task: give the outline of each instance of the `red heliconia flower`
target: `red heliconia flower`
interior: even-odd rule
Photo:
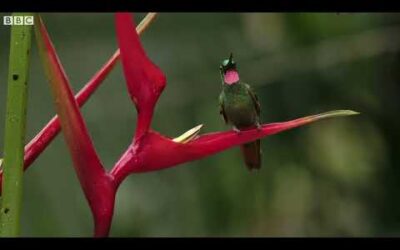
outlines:
[[[137,33],[132,15],[128,13],[116,13],[116,29],[120,54],[118,50],[113,56],[82,90],[75,100],[67,77],[44,25],[41,19],[37,17],[35,30],[40,52],[50,84],[58,116],[53,118],[49,123],[25,148],[25,170],[49,144],[59,131],[60,124],[73,161],[75,169],[81,185],[92,211],[95,224],[95,236],[101,237],[108,235],[112,218],[116,192],[121,182],[131,173],[141,173],[160,170],[176,166],[180,164],[209,156],[230,148],[290,129],[330,117],[358,114],[349,110],[339,110],[305,117],[286,122],[266,124],[262,125],[261,129],[251,129],[243,131],[239,135],[233,131],[228,131],[197,135],[200,126],[184,135],[182,139],[173,139],[163,135],[151,129],[151,123],[154,109],[159,97],[166,85],[166,78],[161,70],[148,58]],[[101,83],[114,66],[120,55],[128,91],[138,113],[137,125],[135,134],[131,144],[109,173],[105,170],[94,148],[81,113],[79,109]]]

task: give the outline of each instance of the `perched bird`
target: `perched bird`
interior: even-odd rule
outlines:
[[[221,63],[220,70],[222,81],[222,91],[219,97],[220,113],[223,117],[226,124],[231,124],[236,132],[240,133],[241,130],[253,127],[262,128],[259,121],[260,115],[260,105],[257,97],[249,85],[240,81],[237,69],[236,62],[233,61],[233,56],[231,52],[230,57]],[[261,153],[260,140],[241,145],[241,147],[244,157],[245,164],[249,170],[258,169],[261,167]]]

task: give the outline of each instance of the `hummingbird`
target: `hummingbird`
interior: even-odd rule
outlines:
[[[260,119],[260,104],[257,96],[250,86],[240,80],[236,63],[233,59],[233,56],[231,52],[229,59],[223,60],[220,66],[220,71],[222,82],[222,90],[219,97],[220,113],[223,117],[226,124],[232,124],[233,130],[239,134],[241,130],[256,127],[261,130]],[[261,150],[260,139],[255,141],[241,145],[242,152],[246,166],[250,170],[261,168]]]

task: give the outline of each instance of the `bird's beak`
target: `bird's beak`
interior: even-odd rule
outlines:
[[[228,64],[232,64],[233,57],[233,53],[231,51]]]

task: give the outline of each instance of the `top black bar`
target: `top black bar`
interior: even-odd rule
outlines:
[[[147,12],[151,11],[164,12],[393,12],[400,11],[399,5],[394,3],[397,1],[369,0],[349,0],[345,1],[335,0],[324,1],[298,0],[267,0],[269,1],[255,0],[176,0],[109,0],[66,0],[62,1],[40,0],[1,0],[0,8],[0,12],[24,12],[28,11],[33,12],[115,12],[124,11]]]

